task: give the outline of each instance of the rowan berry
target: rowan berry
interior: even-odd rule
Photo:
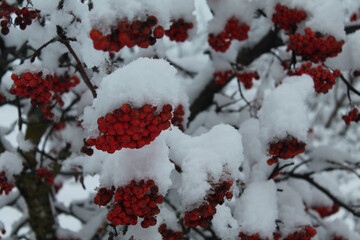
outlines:
[[[296,138],[290,135],[289,135],[285,138],[280,140],[276,140],[270,143],[269,142],[269,147],[268,151],[269,155],[270,155],[277,158],[287,159],[292,158],[299,154],[303,153],[305,150],[305,143],[296,139]]]
[[[0,172],[0,195],[2,195],[4,191],[5,195],[9,195],[7,194],[13,189],[14,185],[9,183],[7,177],[6,178],[6,174],[4,171]]]
[[[319,213],[319,214],[322,218],[327,217],[334,214],[335,212],[336,214],[339,210],[339,205],[335,204],[331,205],[333,206],[322,206],[312,207],[313,210]]]
[[[216,184],[212,184],[212,188],[211,193],[207,195],[205,199],[207,203],[204,203],[199,207],[185,213],[184,222],[185,226],[191,227],[195,227],[199,226],[203,228],[207,228],[212,219],[216,212],[216,207],[219,203],[221,206],[224,202],[224,197],[230,197],[229,190],[233,183],[229,181],[222,181]]]
[[[258,80],[259,79],[259,75],[258,75],[257,71],[253,71],[255,72],[245,72],[237,73],[236,76],[238,80],[239,81],[244,85],[245,89],[251,89],[251,88],[253,85],[252,80],[253,82],[253,78],[254,79]]]
[[[316,66],[318,67],[312,68],[312,63],[308,62],[310,63],[305,63],[301,65],[301,68],[296,68],[293,72],[289,72],[289,75],[298,75],[307,74],[309,75],[313,78],[315,91],[318,93],[326,93],[334,86],[336,82],[335,79],[341,75],[341,72],[338,70],[334,70],[332,73],[321,65]]]
[[[153,180],[148,180],[146,183],[144,179],[138,182],[133,180],[126,187],[118,187],[115,192],[104,188],[100,188],[94,200],[97,205],[103,206],[107,205],[114,198],[114,202],[111,206],[111,210],[107,213],[107,218],[113,225],[136,225],[138,218],[142,218],[141,226],[145,228],[156,225],[156,219],[153,217],[158,214],[160,210],[157,205],[163,203],[164,197],[158,193],[158,189]]]
[[[288,235],[288,236],[283,239],[285,240],[309,240],[313,238],[317,233],[315,229],[313,227],[309,226],[305,226],[304,228],[293,233]]]
[[[343,115],[342,118],[346,124],[348,126],[349,126],[351,121],[355,122],[357,123],[360,119],[360,117],[359,112],[357,108],[352,109],[354,110],[349,111],[347,115]]]
[[[183,232],[176,232],[170,229],[167,229],[167,226],[164,222],[163,225],[162,223],[158,229],[159,232],[162,236],[162,240],[178,240],[183,238],[184,236]]]
[[[37,179],[41,179],[43,180],[50,185],[53,185],[54,181],[53,172],[54,171],[43,168],[39,168],[38,170],[37,168],[37,173],[36,175]]]
[[[312,32],[310,28],[305,28],[305,36],[298,33],[289,36],[288,50],[292,50],[296,55],[301,56],[303,60],[308,60],[316,63],[320,62],[324,62],[328,57],[334,57],[338,55],[342,51],[342,47],[345,41],[336,41],[333,36],[328,36],[326,37],[319,33]]]
[[[174,115],[172,119],[171,118],[171,122],[174,126],[178,126],[181,131],[184,131],[185,128],[184,123],[184,117],[185,113],[184,108],[182,104],[181,104],[174,110],[173,115]]]
[[[165,35],[169,37],[171,41],[182,42],[183,42],[189,37],[188,32],[188,30],[193,28],[193,24],[191,23],[185,22],[184,19],[180,18],[180,19],[171,21],[173,22],[169,29],[165,31]]]
[[[231,70],[227,70],[225,71],[218,71],[214,73],[213,74],[214,79],[216,84],[222,85],[227,83],[233,76],[234,72]]]
[[[94,146],[99,150],[107,151],[108,153],[112,153],[123,148],[140,148],[152,142],[160,133],[160,132],[169,128],[171,124],[170,122],[173,117],[172,113],[172,106],[168,104],[164,105],[161,112],[157,115],[155,112],[157,108],[147,104],[140,108],[133,108],[128,104],[124,104],[118,109],[116,109],[111,113],[106,114],[105,117],[100,117],[97,121],[100,134],[97,138],[90,138],[87,142],[89,146]]]
[[[136,20],[132,22],[125,20],[123,20],[117,23],[117,27],[112,29],[110,34],[104,35],[97,29],[92,29],[90,32],[90,37],[93,41],[94,48],[98,50],[113,52],[117,52],[126,46],[130,48],[134,47],[135,45],[141,48],[147,48],[151,45],[155,44],[157,38],[162,38],[165,32],[162,26],[156,26],[158,22],[157,18],[154,16],[149,16],[146,21]]]
[[[304,11],[295,9],[290,9],[287,7],[278,3],[275,8],[275,12],[273,16],[272,17],[272,22],[279,26],[282,30],[283,29],[288,32],[290,31],[293,32],[297,29],[297,24],[304,20],[307,16],[307,15]]]

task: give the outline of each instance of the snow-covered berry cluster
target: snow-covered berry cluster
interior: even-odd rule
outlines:
[[[70,77],[70,76],[66,74],[62,76],[58,76],[49,74],[43,77],[43,72],[25,72],[18,75],[14,73],[11,77],[14,83],[10,90],[10,93],[17,96],[31,99],[31,104],[40,108],[43,112],[45,118],[53,118],[54,114],[50,112],[54,104],[50,103],[53,99],[61,106],[65,105],[61,97],[62,94],[70,91],[70,88],[74,87],[81,81],[75,76]]]
[[[331,206],[322,206],[312,207],[312,209],[318,213],[322,218],[327,217],[336,213],[339,211],[339,206],[338,204],[334,204]]]
[[[303,60],[308,60],[316,63],[325,61],[329,57],[334,57],[338,55],[342,51],[342,47],[345,41],[338,41],[332,36],[324,36],[320,33],[312,32],[310,28],[305,28],[305,36],[298,33],[289,36],[288,50],[292,50],[296,55],[301,56]]]
[[[167,229],[167,225],[164,223],[163,225],[162,223],[158,229],[159,232],[162,236],[162,240],[179,240],[183,238],[184,236],[183,232],[176,232],[170,229]]]
[[[164,197],[158,193],[158,188],[152,179],[146,181],[142,180],[138,182],[132,179],[131,183],[124,187],[117,187],[115,194],[113,190],[109,190],[101,188],[93,201],[101,206],[106,206],[113,198],[114,201],[107,215],[107,219],[114,225],[137,225],[138,218],[142,218],[141,226],[145,228],[156,225],[157,220],[154,216],[158,214],[161,211],[157,205],[163,203]]]
[[[260,78],[257,71],[252,71],[254,72],[245,72],[237,73],[236,76],[238,80],[239,81],[244,85],[245,89],[251,89],[251,88],[253,85],[253,79],[259,80],[258,79]]]
[[[80,152],[81,152],[89,156],[92,156],[94,151],[91,147],[89,143],[84,139],[84,144],[81,149]]]
[[[185,127],[184,124],[184,117],[185,113],[184,108],[182,104],[179,104],[178,107],[176,107],[173,113],[173,119],[172,117],[171,122],[174,126],[178,126],[181,131],[184,131]]]
[[[290,9],[286,6],[282,5],[278,3],[275,8],[275,13],[272,17],[272,22],[281,28],[288,32],[291,31],[295,31],[297,27],[297,24],[306,19],[307,15],[304,11],[296,9]]]
[[[6,178],[6,174],[3,170],[1,173],[0,171],[0,194],[1,196],[4,192],[6,196],[9,192],[13,189],[14,185],[9,183],[7,177]]]
[[[147,48],[151,45],[155,44],[157,38],[162,38],[165,32],[162,26],[158,25],[158,19],[154,16],[148,16],[145,21],[136,20],[132,22],[125,20],[118,22],[117,27],[112,29],[110,34],[105,35],[99,30],[93,28],[90,32],[90,37],[93,41],[94,48],[98,50],[113,52],[117,52],[126,46],[130,48],[134,47],[135,45],[141,48]]]
[[[224,203],[224,197],[230,199],[234,196],[229,190],[233,183],[233,182],[229,180],[227,181],[222,181],[216,184],[212,184],[212,188],[211,193],[206,196],[206,202],[199,207],[185,213],[184,222],[185,226],[191,227],[195,227],[199,226],[203,228],[207,228],[216,212],[216,207],[218,204],[221,205]]]
[[[66,123],[62,122],[56,122],[53,127],[53,131],[58,131],[62,130],[66,128]]]
[[[276,140],[270,143],[269,144],[268,153],[273,157],[269,159],[267,163],[270,165],[277,163],[277,158],[281,158],[285,160],[291,158],[295,157],[295,156],[304,152],[305,150],[305,143],[290,135],[289,135],[285,138],[280,140]]]
[[[283,239],[285,240],[309,240],[313,238],[317,233],[315,229],[313,227],[309,226],[305,226],[304,228],[300,230],[288,235],[288,236]]]
[[[335,70],[331,72],[326,69],[321,65],[312,68],[312,63],[308,62],[310,63],[306,63],[302,64],[300,68],[295,68],[294,72],[290,72],[289,75],[298,75],[307,74],[311,76],[313,78],[315,91],[318,93],[326,93],[334,86],[336,82],[335,79],[341,75],[341,73],[339,70]]]
[[[260,237],[259,233],[254,234],[252,235],[248,235],[242,232],[240,232],[238,236],[240,237],[240,240],[269,240],[269,238],[265,238],[265,239]],[[276,233],[274,233],[273,236],[273,240],[280,240],[281,236],[280,234]]]
[[[158,114],[155,112],[158,107],[147,104],[140,108],[133,108],[128,104],[123,104],[120,108],[115,110],[111,113],[106,114],[106,116],[98,118],[97,122],[98,124],[98,129],[101,135],[96,138],[97,139],[91,138],[87,141],[90,146],[95,146],[98,150],[102,150],[107,152],[112,153],[123,148],[140,148],[149,144],[160,134],[160,132],[169,128],[171,124],[170,122],[172,118],[172,105],[167,104],[162,107],[162,111]]]
[[[340,236],[334,235],[332,239],[333,240],[348,240],[348,239],[342,236]]]
[[[208,42],[211,47],[216,51],[224,52],[228,49],[230,45],[232,40],[244,41],[244,40],[248,39],[248,33],[250,29],[250,28],[247,24],[243,23],[242,25],[239,20],[239,19],[233,17],[233,18],[228,19],[228,20],[225,26],[225,31],[220,32],[218,35],[210,34],[209,34],[208,38]]]
[[[234,73],[232,70],[227,70],[225,71],[218,71],[214,73],[213,74],[214,79],[216,84],[222,85],[226,83],[230,80]]]
[[[36,176],[38,180],[39,179],[43,180],[50,185],[53,185],[54,183],[53,171],[51,170],[49,170],[45,168],[40,168],[36,170],[38,171],[37,172]]]
[[[173,22],[169,29],[165,31],[165,35],[169,37],[171,41],[182,42],[184,42],[189,37],[188,32],[188,30],[193,28],[193,23],[185,22],[184,19],[180,18],[180,19],[171,21]]]
[[[352,109],[354,110],[349,111],[347,115],[342,116],[342,118],[348,127],[350,125],[351,121],[356,122],[358,122],[360,119],[360,117],[359,112],[357,108]]]
[[[10,5],[4,0],[3,0],[1,1],[0,2],[0,10],[1,28],[1,32],[3,35],[7,35],[10,31],[9,27],[12,23],[17,26],[19,26],[21,30],[25,30],[27,26],[31,25],[32,21],[39,18],[40,16],[40,10],[30,10],[26,7],[21,8],[16,8]],[[16,18],[13,20],[11,15],[12,13],[16,13]]]

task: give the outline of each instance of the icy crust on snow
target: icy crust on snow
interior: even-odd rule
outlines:
[[[235,210],[235,216],[239,221],[241,227],[240,231],[249,234],[254,234],[259,233],[260,236],[265,239],[267,237],[271,238],[272,234],[276,231],[276,224],[275,222],[278,217],[277,198],[276,194],[277,192],[276,184],[271,180],[266,182],[255,182],[248,185],[241,196],[239,200],[239,204]]]
[[[238,170],[243,161],[242,144],[241,136],[237,130],[228,125],[217,125],[208,132],[196,137],[191,137],[180,132],[177,128],[173,128],[171,132],[167,136],[167,142],[170,148],[170,159],[182,168],[181,179],[181,185],[179,192],[182,202],[183,207],[187,210],[202,204],[204,199],[211,187],[210,183],[217,183],[221,180],[232,180],[243,179],[243,174]]]
[[[168,148],[165,143],[164,137],[160,135],[154,142],[139,149],[124,149],[113,154],[109,154],[97,151],[96,150],[91,158],[103,158],[105,159],[102,170],[100,174],[100,186],[109,188],[112,186],[118,187],[119,186],[124,186],[128,184],[133,180],[139,181],[145,179],[152,179],[159,188],[159,193],[165,196],[171,184],[170,175],[171,171],[174,169],[174,165],[169,161],[168,154]]]
[[[1,154],[0,155],[0,172],[4,171],[6,173],[6,177],[10,180],[8,181],[14,181],[13,175],[17,175],[18,174],[22,171],[23,167],[22,162],[22,158],[17,154],[12,152],[6,151]]]
[[[309,28],[314,32],[319,32],[326,35],[330,35],[334,36],[338,40],[345,40],[346,36],[344,29],[344,18],[345,20],[343,8],[341,1],[335,0],[297,0],[282,0],[278,2],[290,8],[294,8],[305,11],[308,17],[304,20],[305,22],[305,27]]]
[[[127,103],[136,108],[139,108],[146,104],[150,104],[158,107],[157,112],[161,111],[162,106],[166,104],[171,104],[174,109],[180,104],[187,106],[187,98],[184,87],[181,84],[180,80],[176,75],[176,69],[167,62],[161,59],[140,58],[127,65],[118,69],[103,79],[97,91],[97,97],[93,102],[92,106],[84,108],[83,125],[89,132],[97,133],[97,119],[109,113]]]
[[[218,205],[216,208],[216,213],[213,218],[212,221],[212,225],[214,228],[214,230],[219,237],[223,240],[231,240],[236,239],[239,233],[239,224],[237,220],[232,216],[231,209],[228,207],[224,205]]]
[[[307,116],[307,107],[305,103],[306,97],[313,92],[313,79],[308,75],[304,75],[299,76],[286,77],[281,85],[276,88],[265,97],[263,104],[259,112],[260,133],[260,137],[264,146],[273,141],[275,138],[280,139],[286,138],[288,134],[302,141],[306,141],[309,127],[309,122]]]
[[[283,191],[277,193],[278,202],[279,218],[280,222],[279,224],[282,234],[286,236],[296,231],[300,228],[304,226],[311,225],[311,221],[305,211],[305,207],[303,203],[300,195],[289,186],[285,183],[281,183],[276,186]]]
[[[208,31],[210,33],[218,34],[222,31],[224,31],[226,23],[228,19],[234,17],[240,20],[240,24],[244,23],[250,26],[255,10],[248,0],[207,0],[210,7],[214,14],[214,18],[210,21],[209,20]]]

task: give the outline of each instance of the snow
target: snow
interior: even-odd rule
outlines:
[[[307,97],[313,91],[313,81],[311,77],[307,75],[303,75],[301,76],[286,77],[283,81],[283,83],[265,97],[263,106],[261,108],[258,114],[260,127],[260,137],[262,142],[265,146],[275,138],[281,139],[286,137],[288,135],[295,137],[301,141],[306,141],[309,127],[309,121],[307,117],[307,106],[304,104]]]
[[[228,207],[224,205],[218,205],[216,208],[216,213],[213,218],[212,222],[214,229],[214,230],[219,237],[224,240],[231,240],[236,239],[239,233],[239,224],[237,220],[232,216],[231,209]]]
[[[97,91],[98,96],[93,102],[92,106],[84,108],[83,125],[90,133],[97,133],[97,119],[118,108],[127,103],[135,108],[139,108],[146,104],[150,104],[158,107],[158,112],[164,104],[170,104],[175,108],[182,103],[187,107],[187,98],[183,88],[176,74],[176,70],[167,61],[160,59],[140,58],[117,70],[103,79]]]
[[[6,176],[10,182],[13,182],[14,180],[13,175],[17,175],[18,174],[22,171],[23,167],[22,162],[22,158],[16,153],[6,151],[0,154],[0,172],[5,170]]]
[[[167,136],[167,143],[170,148],[170,157],[175,163],[181,167],[182,171],[181,175],[182,183],[179,191],[182,201],[183,208],[191,208],[202,203],[204,198],[211,187],[211,184],[207,182],[217,183],[221,180],[225,180],[230,179],[234,181],[244,178],[240,172],[239,168],[243,161],[242,146],[241,136],[237,130],[230,126],[222,124],[215,126],[208,132],[196,137],[193,137],[182,134],[179,130],[174,128]]]
[[[17,140],[19,149],[20,149],[25,152],[27,152],[31,150],[35,147],[31,142],[30,140],[25,140],[25,137],[23,133],[21,132],[20,131],[17,135]]]
[[[278,218],[277,195],[276,197],[277,189],[276,184],[271,180],[267,182],[255,182],[248,185],[243,193],[240,198],[238,206],[235,211],[235,215],[239,222],[241,226],[240,232],[241,231],[246,234],[251,235],[258,233],[262,238],[271,237],[276,230],[276,224],[275,222]]]

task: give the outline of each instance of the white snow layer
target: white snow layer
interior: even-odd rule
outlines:
[[[283,139],[288,135],[295,137],[299,140],[306,141],[308,129],[309,129],[309,122],[307,116],[307,108],[305,101],[309,93],[313,92],[313,81],[311,77],[307,75],[287,77],[283,80],[283,83],[266,96],[265,95],[264,103],[258,114],[260,125],[260,135],[262,142],[265,146],[275,138]]]
[[[208,132],[197,137],[193,137],[182,134],[179,130],[175,128],[168,134],[167,141],[170,148],[170,158],[181,167],[182,171],[181,175],[182,183],[179,191],[184,209],[195,207],[193,205],[201,204],[211,187],[210,183],[217,183],[221,180],[237,180],[243,178],[243,174],[238,170],[243,161],[242,142],[240,133],[235,129],[228,125],[217,125]]]
[[[258,233],[263,238],[267,237],[271,238],[273,234],[276,230],[276,219],[278,219],[277,195],[277,188],[275,183],[271,180],[267,182],[258,182],[249,184],[244,191],[239,201],[239,205],[236,209],[236,216],[238,219],[241,226],[241,231],[247,234],[254,234]]]
[[[6,173],[6,177],[7,177],[9,181],[13,181],[13,175],[17,175],[18,174],[22,171],[23,167],[22,162],[22,158],[17,154],[12,152],[6,151],[0,154],[0,172],[4,171]]]
[[[182,103],[187,107],[187,97],[184,88],[176,74],[176,69],[167,62],[161,59],[140,58],[115,71],[111,74],[105,77],[100,84],[99,89],[97,89],[97,97],[93,102],[92,106],[84,108],[83,123],[84,127],[91,132],[97,133],[97,119],[118,108],[127,103],[136,108],[139,108],[146,104],[158,106],[158,111],[164,104],[170,104],[175,108]]]

